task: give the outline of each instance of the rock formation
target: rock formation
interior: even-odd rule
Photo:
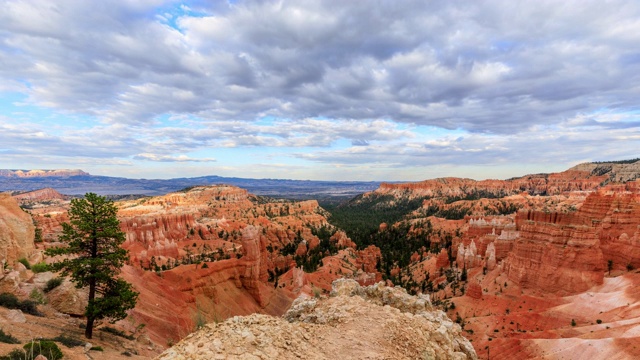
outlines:
[[[4,261],[7,264],[13,266],[18,258],[29,257],[34,251],[34,243],[35,229],[31,216],[22,210],[18,205],[17,201],[7,193],[0,193],[0,261]]]
[[[481,299],[482,297],[482,289],[480,285],[477,281],[470,281],[467,289],[465,295],[474,299]]]
[[[550,213],[531,211],[517,213],[516,221],[518,234],[513,250],[505,261],[505,270],[511,279],[525,288],[536,288],[550,293],[569,294],[583,291],[602,282],[608,260],[623,270],[627,266],[634,268],[640,264],[640,252],[638,238],[640,207],[640,194],[637,181],[626,185],[605,187],[589,195],[580,209],[574,213]]]
[[[428,300],[411,297],[399,289],[392,289],[379,285],[362,288],[354,281],[339,281],[334,284],[331,299],[299,298],[283,318],[258,315],[232,318],[221,324],[209,324],[163,353],[158,359],[268,358],[273,359],[332,359],[336,358],[363,359],[374,358],[397,359],[436,358],[441,359],[478,359],[470,342],[461,336],[461,327],[450,321],[442,311],[431,311]],[[383,302],[389,306],[380,306]]]
[[[485,258],[486,266],[488,270],[492,270],[496,267],[496,262],[495,247],[493,242],[487,246],[486,254],[485,252]]]
[[[524,288],[531,288],[554,294],[570,294],[584,291],[593,286],[602,283],[604,274],[604,262],[599,240],[596,233],[590,224],[586,224],[586,219],[570,214],[546,213],[529,211],[518,213],[516,220],[520,237],[516,240],[513,250],[506,259],[504,269],[510,279]]]
[[[438,254],[436,264],[436,268],[438,269],[442,268],[447,267],[450,265],[449,261],[449,257],[446,250],[445,249],[441,249],[441,250]]]

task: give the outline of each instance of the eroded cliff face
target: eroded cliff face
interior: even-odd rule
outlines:
[[[123,273],[123,277],[132,284],[141,293],[139,303],[130,315],[139,322],[146,323],[149,336],[161,345],[178,340],[206,322],[223,320],[232,316],[259,313],[279,315],[285,312],[295,295],[285,290],[276,288],[268,283],[266,241],[257,228],[249,226],[243,230],[241,243],[243,256],[224,260],[177,266],[172,269],[156,273],[128,266]]]
[[[510,280],[525,288],[538,290],[542,292],[563,295],[576,293],[584,291],[597,284],[602,284],[604,276],[604,260],[596,229],[587,223],[588,219],[578,214],[563,214],[528,211],[517,214],[516,221],[519,236],[515,241],[514,245],[505,262],[504,269]]]
[[[13,266],[17,259],[25,257],[27,258],[34,253],[34,244],[35,228],[31,216],[22,210],[15,199],[7,193],[0,193],[0,261],[4,260],[8,265]]]
[[[583,206],[583,211],[594,215],[592,220],[597,228],[603,254],[605,261],[611,260],[614,269],[625,270],[629,267],[635,269],[640,268],[640,192],[637,188],[640,182],[629,183],[623,188],[606,188],[590,196]]]
[[[504,265],[504,270],[511,279],[523,287],[563,295],[581,292],[595,285],[601,284],[610,260],[615,269],[635,268],[640,264],[640,253],[638,237],[638,231],[640,224],[640,192],[638,192],[638,182],[631,182],[626,185],[606,186],[589,195],[579,210],[572,213],[548,213],[537,211],[519,212],[516,218],[517,230],[519,234]]]

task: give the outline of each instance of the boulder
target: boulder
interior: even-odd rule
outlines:
[[[62,284],[46,294],[51,307],[62,313],[79,316],[83,316],[88,302],[88,292],[84,289],[77,289],[72,283],[65,279]]]
[[[24,315],[21,310],[9,310],[5,316],[5,317],[9,322],[20,323],[25,323],[26,319]]]
[[[4,293],[6,292],[11,293],[15,293],[19,289],[20,279],[20,273],[17,271],[12,271],[7,274],[0,281],[0,293]]]
[[[46,272],[38,273],[37,273],[31,278],[31,282],[37,287],[41,289],[45,287],[47,282],[55,277],[55,274],[49,271]]]

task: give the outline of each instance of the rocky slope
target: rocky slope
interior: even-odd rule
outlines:
[[[584,163],[570,168],[569,171],[581,171],[588,172],[595,175],[604,175],[608,176],[610,182],[614,182],[621,183],[635,180],[639,177],[640,171],[640,159],[633,159],[635,160],[612,162]]]
[[[360,359],[478,359],[469,341],[461,336],[461,329],[441,312],[432,310],[428,297],[411,297],[399,288],[387,288],[382,283],[362,288],[354,280],[339,280],[334,283],[330,298],[325,299],[309,298],[298,298],[283,318],[258,315],[232,318],[222,323],[210,323],[166,351],[156,359],[162,360],[177,359],[250,359],[254,358],[285,359],[333,359],[337,358]]]

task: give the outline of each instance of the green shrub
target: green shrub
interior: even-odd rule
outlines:
[[[17,309],[18,307],[19,302],[20,302],[16,296],[10,293],[4,293],[0,294],[0,306],[11,309]]]
[[[31,266],[31,270],[35,273],[40,273],[45,272],[50,270],[49,265],[44,262],[40,262]]]
[[[18,262],[22,263],[27,269],[31,269],[31,265],[30,264],[26,258],[21,258],[17,260],[19,261]]]
[[[34,301],[30,300],[23,300],[25,301],[21,301],[19,305],[19,309],[25,313],[30,314],[36,316],[44,316],[39,312],[37,308],[38,303]]]
[[[575,320],[573,318],[571,321],[571,326],[575,327],[577,325]]]
[[[10,334],[6,333],[1,329],[0,330],[0,342],[6,343],[9,344],[19,344],[20,342],[19,340]]]
[[[597,324],[601,324],[602,322],[602,320],[600,319],[598,319],[596,320]]]
[[[43,355],[49,360],[57,360],[63,358],[63,353],[55,342],[47,340],[31,341],[22,347],[26,353],[26,359],[33,359],[39,355]]]
[[[41,243],[43,242],[42,233],[42,229],[36,226],[35,229],[34,243]],[[34,225],[36,225],[35,223],[34,221]]]
[[[97,351],[104,351],[102,347],[100,346],[94,346],[90,348],[90,350]]]
[[[108,333],[131,340],[135,340],[134,336],[130,335],[128,335],[122,331],[116,329],[108,326],[106,326],[101,328],[100,329],[100,330]]]
[[[19,349],[14,349],[8,354],[4,356],[0,356],[0,360],[25,360],[26,358],[26,354],[23,350]]]
[[[58,342],[64,345],[69,348],[76,347],[84,346],[85,342],[74,338],[68,337],[64,335],[60,335],[52,339],[47,339],[49,340]]]
[[[30,298],[39,304],[46,304],[47,302],[47,300],[44,295],[39,289],[35,288],[31,291],[31,292],[29,296]]]
[[[48,280],[44,289],[44,292],[47,293],[54,289],[62,284],[63,280],[62,278],[58,277]]]
[[[31,300],[27,300],[21,301],[14,295],[9,293],[2,293],[0,296],[0,306],[11,309],[19,309],[25,313],[37,316],[43,316],[37,309],[37,302]]]

